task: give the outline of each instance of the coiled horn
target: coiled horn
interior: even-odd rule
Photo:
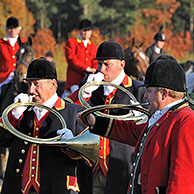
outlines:
[[[64,141],[66,140],[61,140],[61,135],[57,136],[53,138],[44,139],[40,138],[35,138],[22,133],[14,128],[11,124],[8,119],[8,113],[14,108],[16,108],[22,106],[29,106],[42,108],[47,110],[54,114],[60,121],[62,126],[62,128],[66,128],[66,123],[63,117],[55,110],[44,105],[35,103],[14,103],[10,105],[3,111],[2,118],[3,122],[6,127],[12,134],[21,139],[35,144],[53,146],[66,147],[75,151],[79,152],[84,159],[89,160],[88,162],[90,165],[94,165],[98,160],[99,146],[99,136],[89,133],[87,128],[80,134],[71,139]]]
[[[146,109],[142,108],[142,105],[148,105],[148,103],[140,104],[131,92],[130,92],[125,88],[121,86],[117,85],[114,84],[109,82],[105,82],[101,81],[102,82],[89,82],[85,84],[80,88],[78,96],[81,103],[87,109],[83,111],[80,117],[85,124],[88,125],[87,118],[86,118],[89,113],[93,113],[97,115],[98,116],[113,119],[125,120],[129,120],[135,122],[139,124],[147,121],[150,116],[151,116],[149,112]],[[116,88],[120,90],[125,94],[131,99],[133,103],[132,105],[128,104],[113,104],[101,105],[93,107],[90,106],[89,103],[87,103],[83,96],[84,92],[87,87],[94,86],[99,86],[101,85],[107,85]],[[104,110],[107,109],[123,109],[134,110],[139,112],[138,114],[134,114],[134,112],[133,111],[129,111],[129,113],[124,115],[111,115],[100,112],[100,110]]]

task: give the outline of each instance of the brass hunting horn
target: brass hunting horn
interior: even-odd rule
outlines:
[[[127,120],[129,120],[137,123],[138,124],[142,123],[147,121],[151,115],[150,114],[146,109],[141,106],[142,105],[146,105],[149,103],[140,104],[136,99],[132,93],[130,92],[125,88],[121,86],[113,84],[113,83],[101,81],[102,82],[92,82],[92,81],[85,84],[80,88],[79,93],[79,99],[82,105],[87,109],[83,111],[80,117],[84,124],[89,125],[89,124],[87,121],[87,115],[91,113],[93,113],[98,116],[112,119]],[[99,86],[102,85],[107,85],[116,88],[120,90],[129,96],[129,97],[133,102],[135,104],[129,105],[131,104],[113,104],[101,105],[93,107],[90,106],[83,97],[84,91],[87,87],[94,86]],[[134,112],[133,111],[129,111],[129,113],[124,115],[111,115],[100,112],[100,110],[104,110],[107,109],[127,109],[136,111],[140,112],[138,114],[134,114]]]
[[[66,147],[71,149],[80,153],[83,158],[89,160],[90,164],[93,165],[98,161],[99,145],[99,136],[92,134],[87,131],[88,127],[80,134],[71,139],[67,140],[61,140],[61,135],[57,136],[53,138],[44,139],[40,138],[35,138],[24,134],[14,128],[10,123],[8,119],[8,113],[14,108],[16,108],[22,106],[29,106],[42,108],[47,110],[54,114],[60,121],[63,129],[64,128],[66,127],[66,123],[63,117],[55,110],[44,105],[35,103],[14,103],[10,105],[3,111],[2,118],[3,122],[7,129],[14,135],[21,139],[35,144],[53,146]]]

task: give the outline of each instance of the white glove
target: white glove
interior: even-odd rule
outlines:
[[[104,75],[100,72],[96,73],[98,74],[90,74],[87,79],[86,82],[87,83],[92,81],[95,82],[100,82],[104,79]],[[83,97],[86,98],[90,97],[92,92],[96,90],[99,86],[95,85],[96,86],[91,86],[87,87],[84,91]]]
[[[14,103],[19,102],[24,103],[28,102],[32,102],[32,96],[28,96],[28,94],[21,93],[14,98]],[[27,108],[28,107],[23,106],[19,106],[21,107],[14,108],[12,112],[13,116],[18,119],[19,119],[19,118]]]
[[[129,113],[133,113],[134,116],[138,116],[142,114],[140,111],[133,110],[129,110]],[[142,107],[139,102],[135,102],[132,100],[130,100],[130,105],[139,105],[139,107]]]
[[[72,131],[71,130],[67,128],[62,128],[64,129],[57,130],[57,135],[62,135],[61,138],[61,140],[65,140],[72,139],[74,137]]]

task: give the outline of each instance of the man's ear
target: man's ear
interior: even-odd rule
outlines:
[[[168,90],[166,89],[162,89],[161,91],[162,93],[162,97],[163,99],[166,98],[168,94]]]
[[[121,64],[122,68],[124,68],[126,63],[125,60],[121,60]]]

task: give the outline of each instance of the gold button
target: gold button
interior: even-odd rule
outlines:
[[[28,142],[26,141],[23,142],[25,143],[23,144],[28,145]]]
[[[16,171],[16,173],[19,173],[20,171],[21,170],[17,168]]]
[[[84,52],[88,53],[88,50],[87,50]]]
[[[15,57],[15,55],[12,55],[13,60]]]
[[[13,66],[16,66],[16,63],[13,63]]]
[[[156,126],[159,126],[159,123],[156,123]]]
[[[20,164],[24,162],[23,161],[22,159],[19,159],[19,162]]]
[[[25,154],[25,150],[23,148],[21,151],[22,154]]]
[[[12,50],[15,50],[15,47],[12,47]]]
[[[87,58],[84,60],[88,61],[88,58]]]
[[[29,135],[31,135],[30,131],[28,134]]]

